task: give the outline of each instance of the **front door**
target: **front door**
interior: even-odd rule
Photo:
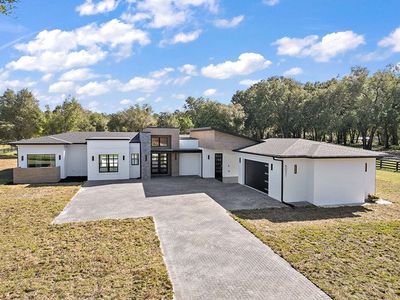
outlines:
[[[222,181],[223,177],[223,154],[221,153],[215,153],[215,179]]]
[[[151,174],[154,175],[168,175],[168,153],[152,153],[151,158],[152,156],[151,167]]]

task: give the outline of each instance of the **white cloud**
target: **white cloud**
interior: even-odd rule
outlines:
[[[15,70],[48,72],[59,71],[76,67],[81,67],[95,64],[106,57],[107,53],[98,49],[94,49],[91,51],[84,50],[69,52],[63,52],[65,51],[57,52],[46,51],[33,56],[23,56],[18,59],[7,64],[7,68]]]
[[[381,40],[379,41],[378,45],[381,47],[389,47],[391,51],[396,53],[399,52],[400,52],[400,27],[399,27],[392,32],[391,32],[389,36],[385,37]]]
[[[143,13],[151,17],[147,26],[154,28],[174,27],[183,24],[189,20],[193,14],[192,7],[202,7],[213,13],[217,13],[218,7],[217,0],[143,0],[141,1],[132,1],[132,4],[137,4],[134,8],[135,12]]]
[[[41,78],[42,81],[46,82],[50,80],[54,77],[54,75],[50,73],[43,75]]]
[[[135,102],[140,103],[146,100],[146,98],[144,97],[140,97],[135,100],[137,101]]]
[[[191,76],[185,76],[181,77],[177,77],[179,78],[172,79],[171,83],[174,85],[178,85],[181,86],[185,84],[185,83],[191,79]],[[167,85],[169,83],[168,81]]]
[[[17,90],[15,89],[29,88],[34,87],[37,83],[36,81],[32,81],[32,80],[28,78],[24,79],[10,79],[9,80],[8,75],[5,71],[4,73],[0,73],[0,90],[10,89]]]
[[[284,37],[274,42],[273,45],[277,45],[278,46],[278,50],[277,54],[279,55],[283,55],[294,56],[300,55],[304,48],[313,44],[318,40],[318,36],[316,35],[309,35],[311,36],[307,36],[304,38],[294,38]]]
[[[210,96],[215,95],[217,92],[217,90],[213,88],[212,88],[205,90],[203,93],[203,95],[207,97]]]
[[[121,16],[121,19],[129,23],[135,23],[139,22],[144,21],[151,18],[152,17],[148,14],[144,13],[138,13],[132,14],[128,12],[124,12]]]
[[[219,19],[215,20],[214,24],[216,27],[223,28],[232,28],[237,26],[244,20],[244,16],[242,15],[241,15],[233,17],[231,20],[225,19]]]
[[[92,0],[85,0],[85,2],[77,7],[76,6],[76,10],[81,16],[88,15],[92,15],[109,12],[114,10],[117,8],[119,1],[115,0],[102,0],[94,4]]]
[[[161,83],[157,80],[150,78],[138,77],[134,77],[126,83],[121,86],[120,90],[124,92],[132,91],[136,90],[146,92],[150,92],[154,91],[159,85]]]
[[[48,91],[50,93],[67,93],[74,92],[75,90],[75,85],[73,82],[69,81],[60,81],[55,83],[54,83],[49,86]]]
[[[49,31],[47,30],[41,31],[34,39],[27,43],[15,45],[16,49],[27,54],[8,64],[8,68],[20,70],[49,72],[50,71],[58,71],[72,68],[92,65],[102,60],[107,56],[109,52],[120,58],[128,57],[131,53],[133,44],[137,43],[142,46],[146,45],[151,42],[147,33],[141,30],[134,28],[133,25],[124,23],[116,19],[110,21],[99,25],[94,23],[78,28],[72,31],[64,31],[57,29]]]
[[[237,61],[227,61],[216,65],[212,64],[202,68],[201,71],[202,75],[206,77],[218,79],[225,79],[229,78],[233,76],[242,75],[247,75],[257,71],[259,71],[269,67],[273,63],[270,61],[265,59],[262,55],[255,53],[242,53],[239,57]]]
[[[196,76],[197,74],[197,66],[192,64],[184,64],[183,66],[179,67],[179,71],[188,75],[192,76]]]
[[[242,80],[238,83],[241,85],[247,86],[251,86],[261,81],[262,80],[253,80],[249,79],[246,79]]]
[[[132,100],[128,99],[124,99],[120,101],[120,104],[125,105],[127,105],[132,104]]]
[[[158,103],[162,101],[164,99],[160,96],[158,97],[153,101],[156,103]]]
[[[178,100],[184,100],[186,97],[186,95],[184,94],[172,94],[172,97]]]
[[[274,6],[278,4],[279,4],[280,0],[263,0],[263,3],[270,6]]]
[[[114,82],[109,81],[103,82],[99,82],[93,81],[95,82],[90,82],[83,86],[78,88],[76,91],[78,95],[96,96],[104,94],[109,92],[113,83]]]
[[[160,70],[154,71],[150,73],[150,77],[158,79],[159,78],[165,77],[167,74],[174,71],[174,68],[169,67],[165,67],[167,68],[164,68]]]
[[[357,48],[359,46],[365,43],[364,37],[351,31],[344,31],[342,32],[336,32],[325,35],[319,41],[319,37],[315,35],[308,36],[304,38],[293,38],[285,37],[280,39],[272,44],[278,46],[278,55],[299,56],[308,56],[319,62],[326,62],[338,55]]]
[[[98,108],[99,102],[95,101],[90,101],[87,106],[87,109],[91,111],[98,112],[99,112]]]
[[[302,68],[298,67],[294,67],[284,72],[283,75],[286,76],[291,77],[289,76],[294,76],[302,74],[303,72]]]
[[[202,31],[200,30],[196,30],[191,32],[185,33],[181,32],[175,35],[172,39],[168,40],[165,39],[160,42],[160,46],[163,46],[167,44],[168,44],[189,43],[199,38],[200,35]]]
[[[61,81],[83,81],[97,77],[99,76],[95,74],[88,68],[80,68],[78,69],[74,69],[66,72],[61,75],[60,78]]]

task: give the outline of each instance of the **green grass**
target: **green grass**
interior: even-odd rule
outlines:
[[[280,255],[323,290],[335,299],[400,299],[400,173],[377,171],[377,195],[394,202],[392,205],[370,205],[363,207],[280,209],[235,212],[234,218]]]
[[[0,298],[37,299],[71,298],[78,299],[84,298],[151,299],[172,299],[172,286],[167,273],[152,219],[148,218],[120,220],[113,220],[57,225],[51,225],[51,221],[63,208],[80,187],[76,184],[56,184],[52,185],[0,185]]]

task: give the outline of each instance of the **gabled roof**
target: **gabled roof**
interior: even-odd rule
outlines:
[[[371,157],[371,158],[384,156],[384,153],[366,150],[350,147],[327,143],[301,139],[279,138],[270,138],[258,144],[251,146],[234,150],[234,151],[239,152],[264,156],[268,156],[280,158],[366,158]]]
[[[54,145],[77,144],[86,144],[88,139],[119,139],[117,138],[128,139],[132,142],[139,142],[139,136],[138,132],[67,132],[65,133],[58,134],[47,136],[39,137],[37,138],[25,139],[10,143],[14,145],[35,145],[50,144]]]

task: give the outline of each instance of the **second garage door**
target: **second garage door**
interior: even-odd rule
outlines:
[[[270,164],[246,159],[245,162],[245,183],[246,185],[268,194],[269,192],[269,165]]]

